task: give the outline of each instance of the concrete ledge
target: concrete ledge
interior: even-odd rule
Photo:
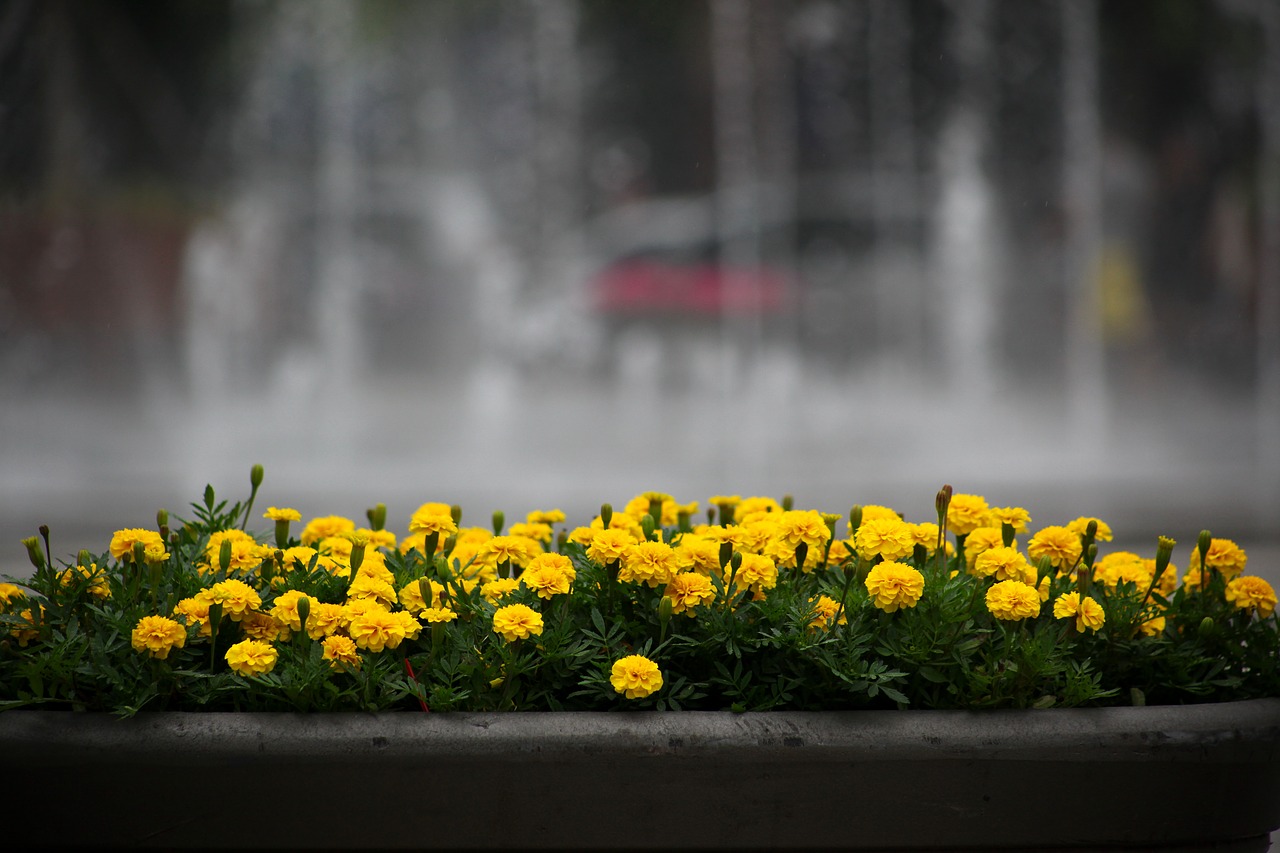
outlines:
[[[11,791],[7,839],[23,849],[48,845],[309,849],[996,849],[1267,849],[1266,833],[1280,826],[1280,698],[1213,705],[1020,712],[642,713],[379,714],[145,714],[126,721],[98,714],[22,711],[0,714],[0,767]]]

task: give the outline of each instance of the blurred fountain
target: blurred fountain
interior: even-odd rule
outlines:
[[[966,402],[980,406],[995,397],[1003,382],[999,374],[996,332],[999,328],[1001,288],[998,261],[996,197],[986,171],[993,103],[992,30],[993,9],[990,0],[951,3],[951,34],[947,45],[958,76],[958,87],[938,138],[935,155],[939,189],[936,213],[933,279],[942,314],[937,320],[942,331],[944,384],[954,393],[963,393]]]
[[[1066,235],[1064,241],[1067,405],[1076,449],[1089,454],[1107,445],[1109,419],[1099,289],[1099,270],[1103,237],[1102,146],[1101,118],[1099,110],[1099,51],[1097,27],[1098,9],[1095,0],[1080,0],[1061,5],[1064,38],[1063,77],[1063,114],[1064,144],[1062,178]]]

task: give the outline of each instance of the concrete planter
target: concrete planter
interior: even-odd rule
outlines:
[[[0,766],[8,791],[4,841],[15,850],[50,845],[273,848],[560,849],[1056,849],[1267,850],[1267,832],[1280,826],[1280,698],[1201,706],[1007,712],[662,713],[358,714],[150,714],[123,721],[105,715],[18,711],[0,714]]]

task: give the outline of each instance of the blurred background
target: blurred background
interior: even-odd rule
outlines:
[[[1268,0],[909,0],[432,0],[178,0],[4,0],[0,11],[0,461],[0,570],[23,570],[22,537],[49,523],[56,557],[103,550],[115,528],[151,525],[160,506],[182,515],[207,482],[232,500],[247,496],[249,465],[261,461],[268,475],[259,502],[357,518],[381,500],[398,532],[424,500],[461,503],[470,522],[559,506],[577,523],[648,488],[703,502],[712,494],[794,494],[797,506],[844,513],[853,503],[883,503],[925,521],[941,484],[1030,509],[1034,528],[1095,514],[1146,553],[1162,533],[1189,545],[1202,527],[1241,543],[1264,575],[1280,562],[1280,5]]]

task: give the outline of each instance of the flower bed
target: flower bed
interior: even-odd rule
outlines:
[[[846,516],[801,509],[766,498],[712,497],[699,524],[699,507],[649,492],[576,528],[554,509],[508,526],[499,512],[486,527],[465,527],[459,507],[432,502],[419,507],[401,537],[385,529],[386,507],[369,509],[367,528],[336,515],[303,521],[293,509],[269,507],[265,533],[247,533],[262,475],[255,466],[248,500],[229,505],[208,488],[188,519],[115,532],[105,552],[55,566],[48,529],[25,542],[36,573],[28,580],[0,585],[0,708],[103,710],[126,716],[145,711],[489,711],[970,709],[1198,703],[1280,696],[1280,636],[1275,593],[1264,580],[1245,574],[1246,556],[1233,542],[1204,533],[1184,552],[1185,572],[1174,566],[1175,542],[1161,537],[1150,557],[1107,549],[1110,527],[1091,517],[1035,528],[1025,509],[991,506],[979,496],[939,491],[936,518],[912,524],[885,507],[857,506]]]

